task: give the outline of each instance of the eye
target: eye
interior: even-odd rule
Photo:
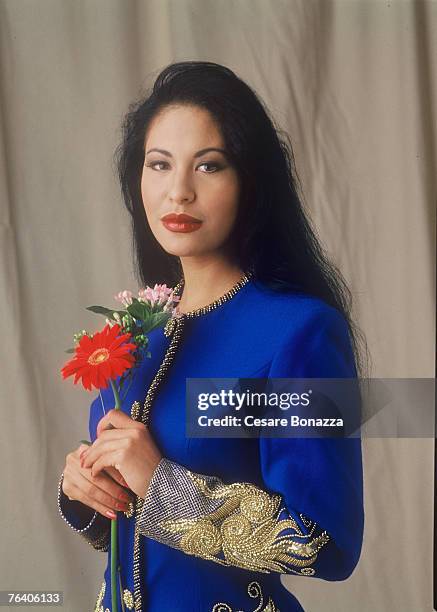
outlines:
[[[154,170],[160,171],[168,167],[168,162],[164,161],[154,161],[152,162],[148,163],[147,162],[146,167],[152,168]],[[164,166],[164,168],[157,168],[158,165]]]
[[[201,171],[207,173],[213,173],[219,171],[224,167],[221,164],[213,162],[204,162],[197,167],[200,168],[205,167],[206,169]],[[157,160],[144,164],[148,167],[156,171],[161,171],[165,170],[169,168],[169,163],[163,160]]]
[[[206,170],[205,173],[212,173],[220,170],[222,167],[220,164],[212,162],[204,162],[198,166],[198,168],[202,168],[200,167],[205,166],[212,168],[212,170]]]

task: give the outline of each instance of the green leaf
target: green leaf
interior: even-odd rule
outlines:
[[[91,446],[91,442],[86,440],[80,440],[80,443],[83,444],[90,446]]]
[[[66,349],[65,352],[70,354],[75,352],[75,349],[73,348],[68,348],[70,349]]]
[[[149,305],[145,302],[141,302],[133,298],[133,301],[126,309],[131,316],[138,320],[146,320],[151,314],[151,309]]]
[[[170,312],[157,312],[159,313],[152,314],[147,321],[146,320],[143,326],[143,333],[147,333],[158,327],[163,327],[166,323],[170,317]]]
[[[125,314],[124,310],[119,311],[112,309],[112,310],[101,306],[96,305],[92,306],[86,307],[86,309],[97,314],[101,314],[113,320],[115,320],[113,313],[116,312],[121,316]]]

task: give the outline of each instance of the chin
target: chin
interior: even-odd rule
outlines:
[[[211,251],[207,249],[206,250],[201,248],[188,247],[184,248],[180,246],[179,247],[175,246],[167,246],[162,244],[161,245],[168,254],[179,257],[191,257],[203,255],[210,253]]]
[[[217,247],[214,245],[208,245],[197,243],[196,245],[193,240],[182,245],[182,240],[179,244],[175,244],[175,241],[160,241],[162,248],[171,255],[179,257],[196,257],[208,255],[217,251]]]
[[[157,241],[168,254],[179,257],[195,257],[208,255],[220,249],[222,242],[216,235],[212,241],[209,235],[207,240],[205,235],[200,235],[202,229],[196,231],[191,233],[172,233],[165,229],[163,233],[161,226],[153,232]]]
[[[187,257],[201,254],[205,252],[205,246],[199,239],[192,234],[175,233],[174,235],[169,236],[167,232],[165,236],[160,232],[154,235],[155,237],[163,249],[168,253],[175,256],[183,257]],[[206,250],[209,250],[207,246]]]

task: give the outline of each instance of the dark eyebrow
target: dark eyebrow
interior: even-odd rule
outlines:
[[[194,154],[194,158],[196,158],[200,157],[206,153],[213,151],[218,152],[222,154],[227,158],[227,154],[225,150],[220,148],[210,147],[198,151]],[[146,155],[152,152],[157,152],[162,154],[168,157],[172,157],[172,154],[168,151],[156,148],[152,148],[152,149],[147,150]]]

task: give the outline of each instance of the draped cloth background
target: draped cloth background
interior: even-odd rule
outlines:
[[[62,381],[59,373],[74,332],[84,327],[95,329],[104,321],[83,309],[94,303],[112,304],[112,294],[124,288],[134,288],[128,218],[122,207],[111,161],[118,140],[120,120],[127,107],[168,62],[191,59],[211,60],[228,65],[259,92],[281,127],[291,135],[306,202],[325,246],[350,283],[355,297],[355,314],[368,339],[375,377],[432,377],[434,373],[434,223],[436,154],[435,79],[437,72],[437,3],[394,0],[0,0],[0,188],[2,361],[1,366],[1,543],[0,589],[63,589],[66,612],[91,609],[102,578],[104,555],[95,552],[59,519],[56,507],[56,485],[67,455],[87,433],[89,395]],[[362,559],[350,580],[337,584],[287,575],[283,583],[297,595],[306,610],[315,612],[432,610],[432,518],[433,440],[372,439],[364,441],[366,528]]]

